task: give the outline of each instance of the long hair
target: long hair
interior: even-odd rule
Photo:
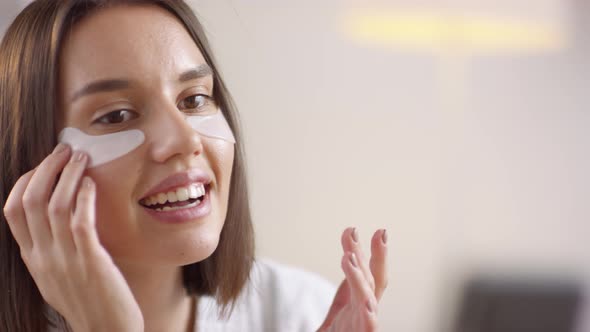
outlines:
[[[153,4],[165,9],[176,16],[186,29],[200,50],[213,72],[215,90],[213,96],[223,112],[236,139],[235,154],[232,171],[227,215],[217,248],[209,258],[183,267],[184,286],[189,294],[214,296],[220,306],[220,316],[231,314],[237,298],[249,278],[250,271],[254,260],[254,233],[251,219],[246,178],[245,160],[237,110],[215,62],[203,28],[191,8],[183,0],[37,0],[25,8],[8,28],[0,46],[0,205],[4,206],[9,193],[19,177],[38,165],[52,150],[57,143],[55,132],[58,95],[57,83],[59,59],[64,36],[83,18],[102,8],[123,4]],[[0,331],[44,332],[52,321],[44,314],[46,304],[20,256],[20,250],[10,231],[4,215],[0,213]]]

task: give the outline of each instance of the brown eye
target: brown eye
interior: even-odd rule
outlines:
[[[136,117],[136,114],[128,110],[127,110],[121,109],[123,110],[118,110],[108,113],[105,115],[97,119],[96,122],[98,122],[104,124],[119,124],[129,120]]]
[[[200,95],[193,95],[195,96],[191,96],[184,99],[185,103],[184,102],[185,107],[190,108],[197,108],[203,104],[204,100],[204,96]]]
[[[185,98],[179,103],[178,107],[183,110],[187,110],[191,113],[201,113],[210,109],[214,104],[211,97],[206,95],[201,94],[197,94]]]

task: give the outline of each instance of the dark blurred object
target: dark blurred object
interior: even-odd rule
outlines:
[[[580,287],[573,282],[539,281],[531,281],[524,279],[510,279],[484,278],[480,277],[474,279],[466,284],[461,305],[457,319],[455,332],[573,332],[575,327],[577,313],[582,297]]]

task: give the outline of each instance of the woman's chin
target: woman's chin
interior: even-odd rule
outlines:
[[[204,234],[201,232],[196,236],[189,237],[184,235],[180,238],[169,238],[164,241],[160,240],[155,242],[151,245],[142,249],[136,247],[131,250],[121,250],[124,248],[111,248],[112,250],[108,250],[117,264],[123,264],[129,266],[149,266],[154,267],[159,266],[163,267],[182,266],[191,264],[202,261],[211,256],[218,246],[219,240],[219,234]]]
[[[203,261],[212,255],[216,249],[219,243],[219,234],[212,234],[208,236],[205,234],[199,234],[199,236],[194,238],[181,246],[177,246],[181,243],[176,243],[177,250],[169,255],[168,257],[164,257],[164,262],[169,263],[173,262],[178,266],[183,266]]]

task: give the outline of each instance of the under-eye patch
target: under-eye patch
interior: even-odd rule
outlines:
[[[206,115],[188,115],[186,119],[193,129],[204,136],[221,139],[236,144],[235,139],[231,129],[228,124],[221,110],[219,109],[214,114]]]
[[[145,141],[145,137],[143,132],[137,129],[124,131],[103,135],[92,136],[87,134],[76,128],[68,127],[59,133],[58,141],[70,145],[73,151],[83,151],[89,155],[90,161],[88,168],[95,167],[119,158],[135,149]]]
[[[73,151],[82,151],[88,154],[90,158],[89,169],[117,159],[139,147],[145,140],[145,136],[143,132],[137,129],[129,130],[103,135],[89,135],[76,128],[68,127],[62,130],[58,137],[58,142],[70,145]],[[235,138],[221,110],[218,110],[212,114],[202,115],[190,115],[186,116],[186,120],[193,129],[200,134],[211,138],[220,139],[235,144]]]

